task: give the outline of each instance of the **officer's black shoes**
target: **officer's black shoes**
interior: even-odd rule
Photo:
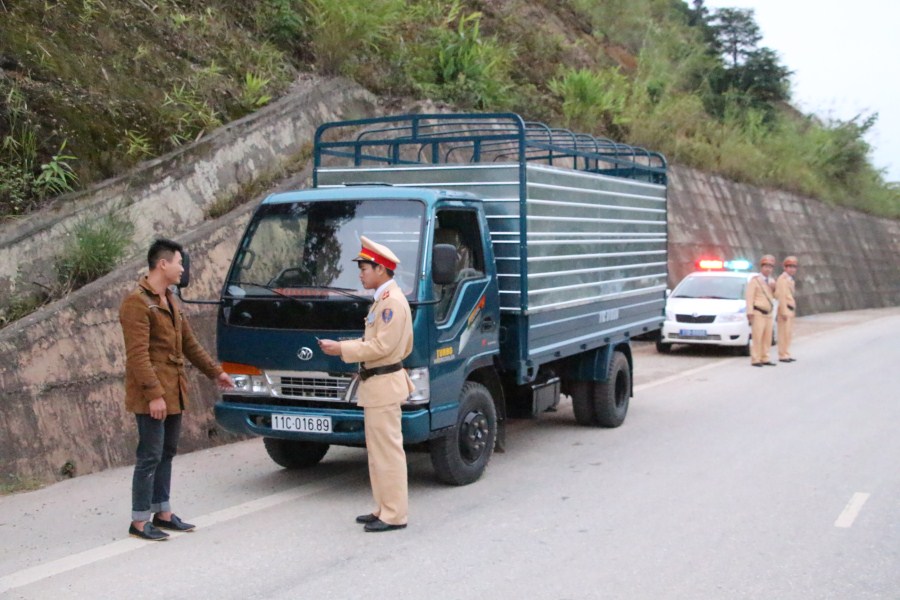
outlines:
[[[762,367],[763,365],[763,363],[752,363],[752,366],[755,367]]]
[[[789,363],[794,362],[796,362],[797,359],[791,358],[788,358],[784,359],[779,359],[779,362]]]
[[[129,527],[129,535],[142,539],[150,541],[163,541],[169,538],[169,534],[162,531],[149,522],[145,522],[142,530],[138,530],[132,523]]]
[[[361,515],[356,517],[355,520],[357,523],[364,524],[372,523],[380,519],[375,515],[370,513],[371,514]]]
[[[773,362],[764,362],[766,363],[762,363],[762,365],[767,366],[777,366],[777,363]]]
[[[185,532],[189,532],[195,530],[195,525],[183,522],[177,515],[172,514],[171,519],[167,521],[162,519],[157,516],[154,516],[152,523],[155,527],[162,529],[166,529],[174,531]]]
[[[364,528],[365,532],[382,532],[406,528],[407,524],[392,525],[384,522],[379,519],[378,519],[366,524]]]

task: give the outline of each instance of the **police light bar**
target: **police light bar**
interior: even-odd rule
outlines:
[[[749,270],[752,265],[751,261],[743,259],[735,259],[737,260],[726,261],[725,268],[736,271],[742,271]]]
[[[705,259],[699,259],[696,263],[698,270],[723,270],[725,266],[725,262],[721,259],[714,259],[709,258]]]

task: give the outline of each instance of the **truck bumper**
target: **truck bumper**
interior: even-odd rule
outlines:
[[[273,407],[229,401],[219,401],[214,408],[216,422],[227,430],[232,432],[257,436],[323,443],[337,445],[359,446],[365,444],[363,411],[334,408]],[[309,417],[330,417],[332,421],[332,433],[317,433],[273,430],[271,424],[273,414]],[[430,418],[428,408],[412,409],[404,409],[401,422],[404,444],[414,444],[428,440],[430,436]]]

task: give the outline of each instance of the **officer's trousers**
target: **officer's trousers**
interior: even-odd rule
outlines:
[[[407,524],[408,516],[407,464],[403,443],[401,424],[401,409],[398,403],[385,406],[364,408],[364,424],[371,486],[376,507],[372,512],[384,522],[393,525]]]

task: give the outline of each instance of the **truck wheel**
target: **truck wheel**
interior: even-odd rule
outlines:
[[[573,402],[573,411],[578,425],[594,427],[617,427],[623,423],[628,409],[631,384],[631,375],[625,355],[620,352],[614,352],[609,378],[606,382],[578,381],[572,383],[570,388]]]
[[[591,426],[595,427],[598,425],[593,396],[594,381],[575,381],[570,384],[570,389],[572,400],[574,416],[577,424],[584,426]]]
[[[671,352],[672,348],[672,343],[664,343],[658,340],[656,342],[656,348],[657,352],[663,354],[667,354]]]
[[[317,464],[323,459],[329,448],[328,444],[272,438],[264,438],[264,446],[271,459],[277,464],[287,469],[296,469],[312,467]]]
[[[467,485],[480,478],[492,456],[497,435],[497,421],[496,410],[490,393],[486,387],[474,382],[466,382],[462,389],[457,423],[451,430],[449,434],[431,441],[429,445],[431,460],[438,479],[445,483],[453,485]]]
[[[594,382],[594,404],[598,424],[603,427],[616,428],[624,422],[628,409],[631,390],[631,374],[626,356],[620,352],[614,352],[609,377],[607,382]]]

